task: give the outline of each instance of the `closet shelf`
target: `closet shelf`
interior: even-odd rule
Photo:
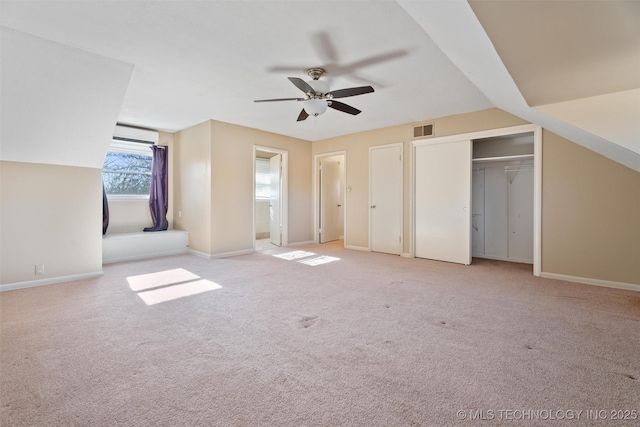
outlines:
[[[501,161],[520,160],[533,159],[535,154],[526,154],[524,155],[499,156],[498,157],[476,158],[472,159],[472,163],[479,163],[488,162]]]

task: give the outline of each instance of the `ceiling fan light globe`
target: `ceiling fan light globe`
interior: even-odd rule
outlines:
[[[303,102],[303,106],[304,110],[311,116],[317,116],[322,114],[326,111],[327,107],[327,101],[322,99],[309,99]]]

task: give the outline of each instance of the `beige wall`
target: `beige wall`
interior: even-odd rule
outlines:
[[[548,131],[543,131],[542,250],[542,271],[546,272],[623,283],[640,284],[640,174]]]
[[[7,284],[69,276],[100,273],[102,268],[101,224],[102,216],[101,169],[2,161],[0,167],[0,283]],[[44,275],[34,275],[34,265],[45,264]]]
[[[118,200],[108,199],[109,213],[109,224],[106,235],[110,235],[124,233],[141,232],[146,227],[150,227],[153,223],[151,217],[148,199]]]
[[[176,157],[174,212],[182,211],[182,218],[175,217],[175,228],[184,229],[190,231],[190,248],[210,255],[223,254],[252,249],[254,240],[253,227],[254,191],[253,187],[254,159],[254,145],[284,150],[289,152],[289,210],[288,235],[290,244],[312,240],[311,191],[311,142],[217,121],[209,121],[180,132],[175,135]],[[189,220],[196,215],[198,220]]]
[[[175,212],[174,219],[174,229],[189,231],[189,249],[210,255],[211,244],[211,123],[207,121],[174,134],[174,184],[173,211]]]
[[[346,185],[351,187],[351,191],[346,193],[347,201],[347,222],[345,246],[368,248],[369,212],[368,204],[369,196],[369,147],[393,143],[403,142],[404,162],[403,170],[404,188],[404,225],[403,236],[404,244],[403,253],[410,253],[410,144],[413,139],[413,127],[424,122],[412,123],[313,142],[312,147],[313,155],[337,151],[346,151]],[[434,124],[434,136],[438,137],[525,124],[528,123],[502,110],[495,108],[476,112],[423,121]]]

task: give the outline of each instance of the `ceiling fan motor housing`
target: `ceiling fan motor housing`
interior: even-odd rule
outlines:
[[[318,96],[319,97],[329,92],[329,86],[328,82],[319,80],[311,80],[307,82],[307,84],[312,87]]]

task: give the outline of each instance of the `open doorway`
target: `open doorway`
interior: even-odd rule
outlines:
[[[286,246],[288,242],[287,231],[287,187],[288,155],[286,151],[271,148],[254,146],[254,250],[262,250],[272,248],[276,246]]]
[[[316,156],[314,164],[315,172],[315,210],[314,220],[316,230],[314,239],[315,243],[326,243],[340,240],[344,241],[345,235],[345,214],[346,210],[345,183],[345,175],[346,171],[345,162],[345,152]]]

